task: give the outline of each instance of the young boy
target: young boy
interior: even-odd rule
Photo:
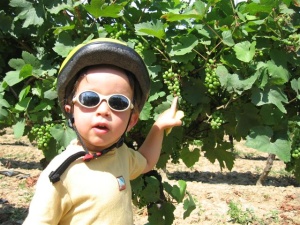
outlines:
[[[77,140],[72,141],[66,150],[52,160],[48,166],[41,174],[38,181],[35,194],[30,205],[29,213],[23,224],[28,225],[57,224],[64,225],[68,224],[127,225],[133,224],[133,215],[131,205],[131,193],[130,180],[151,170],[157,162],[159,157],[165,129],[181,125],[181,119],[175,118],[177,99],[175,98],[170,108],[160,115],[152,127],[144,142],[137,152],[129,148],[123,143],[124,135],[138,122],[139,114],[148,96],[150,88],[149,74],[143,61],[136,52],[123,43],[110,39],[96,39],[88,43],[78,46],[70,53],[63,63],[58,76],[58,98],[64,113],[69,119],[70,123],[77,135]]]

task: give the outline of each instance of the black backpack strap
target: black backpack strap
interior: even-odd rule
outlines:
[[[78,152],[77,152],[67,158],[56,170],[51,172],[49,176],[50,181],[53,183],[55,183],[59,181],[60,179],[60,177],[69,166],[69,165],[77,159],[81,157],[86,155],[86,152],[82,151]]]
[[[124,142],[124,138],[122,137],[121,137],[118,142],[105,149],[100,152],[94,153],[88,153],[84,151],[77,152],[70,156],[55,170],[50,173],[49,176],[50,181],[54,184],[60,180],[60,177],[64,172],[70,165],[73,162],[77,159],[81,157],[83,157],[83,161],[86,162],[99,157],[107,153],[112,150],[112,149],[121,147],[122,146]]]

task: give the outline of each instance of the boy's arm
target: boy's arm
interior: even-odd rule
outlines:
[[[173,100],[170,108],[162,113],[153,125],[146,138],[144,142],[139,149],[139,152],[145,157],[147,161],[147,165],[143,172],[144,173],[145,173],[151,170],[156,164],[159,158],[161,150],[164,133],[165,129],[174,127],[175,126],[180,126],[182,123],[180,119],[181,118],[176,118],[175,116],[177,109],[177,103],[178,97],[175,97]]]

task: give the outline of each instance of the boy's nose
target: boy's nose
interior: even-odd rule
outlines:
[[[105,116],[109,115],[110,111],[110,108],[107,102],[108,101],[102,100],[98,106],[96,110],[97,112],[97,114]]]

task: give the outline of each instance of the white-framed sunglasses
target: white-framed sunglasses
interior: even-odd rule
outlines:
[[[124,95],[120,94],[113,94],[106,96],[107,95],[102,95],[94,91],[88,90],[80,93],[72,99],[73,103],[77,102],[78,103],[83,107],[88,108],[94,108],[100,105],[100,103],[104,100],[105,100],[110,108],[111,109],[115,111],[120,112],[125,111],[130,108],[131,110],[134,107],[129,98]]]

